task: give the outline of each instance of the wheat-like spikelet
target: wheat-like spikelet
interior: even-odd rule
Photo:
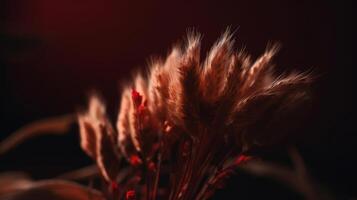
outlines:
[[[116,135],[117,135],[109,121],[106,116],[106,109],[104,105],[97,95],[93,95],[90,100],[89,104],[89,108],[87,113],[82,113],[78,114],[78,119],[80,130],[81,142],[81,146],[84,151],[97,162],[97,164],[104,178],[108,181],[115,180],[117,174],[119,169],[119,157],[117,149]]]

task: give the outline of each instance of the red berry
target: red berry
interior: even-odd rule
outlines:
[[[130,164],[134,166],[137,166],[141,164],[141,162],[140,158],[136,155],[132,155],[130,158]]]
[[[134,190],[128,190],[126,193],[126,200],[135,200],[136,198],[136,194]]]
[[[118,189],[119,187],[117,182],[113,181],[111,183],[111,189],[114,191]]]
[[[142,97],[139,92],[138,92],[134,89],[132,89],[132,94],[131,92],[133,102],[135,106],[135,107],[139,107],[141,105],[142,101]]]

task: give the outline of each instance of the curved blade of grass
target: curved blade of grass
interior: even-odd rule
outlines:
[[[23,142],[31,138],[42,135],[51,134],[56,134],[58,135],[67,133],[72,123],[76,122],[76,114],[68,114],[62,116],[49,118],[33,122],[24,126],[13,133],[9,137],[4,140],[0,142],[0,155],[4,154]]]
[[[56,177],[59,179],[73,180],[75,181],[88,179],[95,176],[99,175],[99,171],[97,166],[95,165],[91,165],[82,168],[67,172],[64,173]]]

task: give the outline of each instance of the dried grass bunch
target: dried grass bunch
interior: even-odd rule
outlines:
[[[232,36],[227,30],[213,46],[206,57],[202,60],[200,48],[201,36],[191,32],[182,46],[178,45],[174,46],[166,59],[155,59],[151,63],[147,74],[136,73],[132,84],[127,84],[123,89],[117,122],[115,129],[107,117],[105,104],[96,94],[90,98],[88,110],[77,115],[80,129],[81,147],[96,163],[105,186],[100,195],[98,191],[91,195],[93,199],[142,199],[199,200],[208,199],[238,165],[250,159],[258,149],[267,148],[284,141],[297,122],[297,110],[303,108],[308,98],[308,89],[311,79],[307,73],[294,73],[278,76],[274,75],[272,60],[279,47],[275,45],[268,45],[267,49],[256,61],[243,51],[234,51]],[[78,193],[72,197],[78,199],[86,199]]]
[[[136,74],[132,84],[124,87],[121,99],[121,104],[117,122],[117,133],[113,128],[105,114],[105,107],[97,96],[91,96],[88,112],[79,114],[78,119],[80,125],[81,145],[85,152],[96,161],[102,175],[106,181],[134,191],[143,199],[158,199],[158,191],[162,191],[159,198],[175,200],[207,199],[225,176],[226,172],[242,160],[241,155],[246,155],[258,148],[274,145],[282,140],[284,128],[292,128],[292,121],[290,117],[307,99],[307,88],[311,80],[308,75],[295,73],[289,75],[275,77],[272,72],[273,68],[271,61],[278,48],[277,46],[269,46],[263,55],[254,61],[244,51],[234,52],[232,35],[226,31],[214,45],[203,62],[200,55],[200,35],[190,33],[184,46],[174,46],[165,60],[153,60],[148,75]],[[134,169],[129,178],[118,180],[120,172],[119,163],[123,156]],[[165,175],[169,180],[162,185],[158,183]],[[124,193],[119,196],[124,198]]]

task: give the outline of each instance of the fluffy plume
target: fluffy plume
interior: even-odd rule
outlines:
[[[106,110],[104,105],[98,96],[93,95],[90,100],[89,104],[89,108],[87,113],[78,114],[78,120],[80,129],[81,145],[82,149],[91,157],[96,161],[99,168],[104,178],[108,181],[115,180],[116,176],[118,172],[119,156],[116,147],[116,132],[115,132],[106,116]]]
[[[118,141],[119,147],[123,155],[130,161],[130,157],[136,154],[136,151],[131,138],[131,130],[130,117],[130,113],[132,113],[133,107],[131,100],[131,91],[127,88],[125,88],[122,93],[122,95],[120,109],[121,112],[119,112],[117,123],[118,135]]]
[[[201,76],[200,86],[201,84],[201,93],[203,97],[203,100],[207,101],[210,103],[214,103],[218,101],[218,98],[222,96],[223,91],[226,86],[227,81],[226,76],[230,69],[229,67],[232,62],[232,53],[233,55],[232,49],[233,43],[232,36],[227,30],[211,49],[203,66],[203,68],[200,78]]]

